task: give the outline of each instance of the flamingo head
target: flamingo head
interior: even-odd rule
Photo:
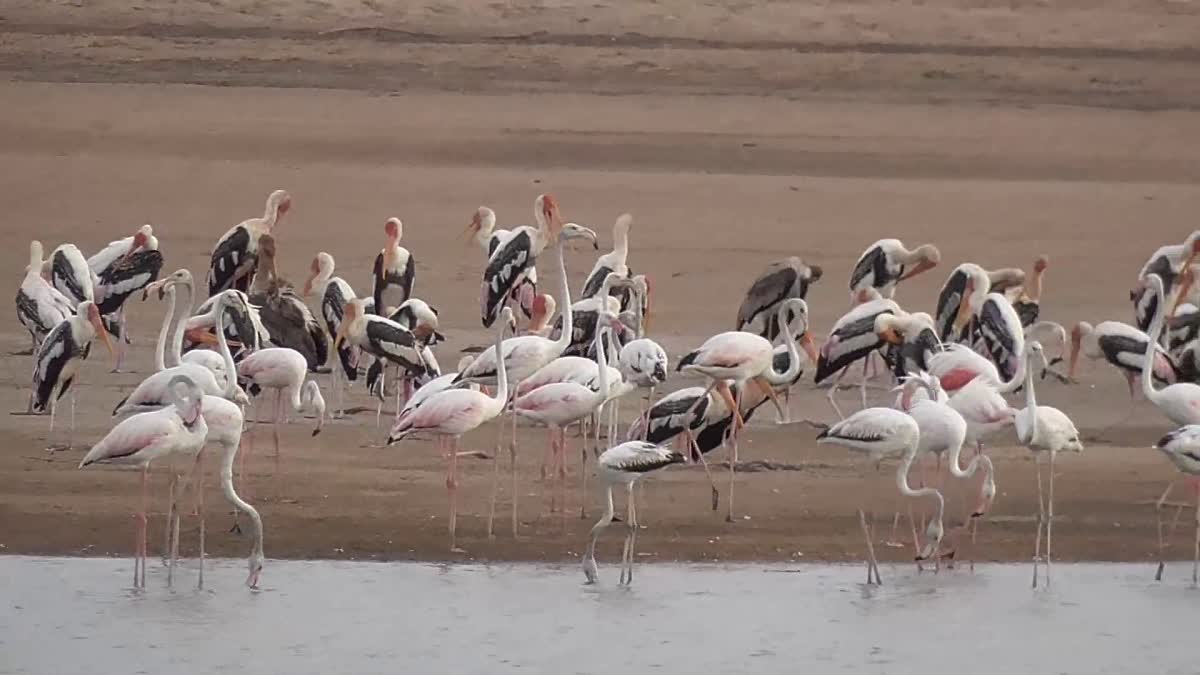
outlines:
[[[944,530],[942,520],[939,513],[939,516],[932,519],[926,528],[926,543],[922,548],[916,559],[919,561],[930,559],[937,555],[939,547],[944,535]]]
[[[258,588],[259,579],[264,566],[264,557],[262,553],[256,550],[250,556],[248,562],[249,573],[245,584],[250,588],[254,589]]]
[[[982,517],[990,510],[996,494],[996,484],[990,472],[986,475],[981,487],[979,500],[971,515],[972,518]]]

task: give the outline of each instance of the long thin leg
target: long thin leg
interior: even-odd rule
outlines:
[[[489,507],[489,513],[487,523],[487,536],[494,539],[494,522],[498,492],[499,474],[499,457],[503,443],[504,421],[503,412],[496,418],[497,428],[497,437],[492,459],[493,470],[492,485]]]
[[[1200,480],[1196,481],[1196,498],[1197,502],[1196,515],[1196,530],[1194,542],[1193,573],[1192,577],[1193,587],[1200,583],[1197,578],[1200,578]]]
[[[174,467],[169,463],[169,469],[170,477],[168,493],[168,510],[164,530],[164,544],[161,555],[163,564],[169,564],[172,547],[173,529],[173,525],[177,509],[177,502],[176,493],[178,481],[178,474],[174,471]]]
[[[560,426],[556,431],[558,439],[557,457],[556,468],[558,483],[560,518],[560,524],[563,532],[566,533],[566,480],[567,474],[565,457],[567,448],[566,429]]]
[[[198,504],[199,520],[199,568],[198,589],[203,589],[204,575],[205,547],[205,538],[206,534],[205,523],[205,504],[204,497],[205,471],[203,465],[203,451],[197,457],[199,471],[196,486]]]
[[[70,396],[71,410],[69,430],[66,445],[66,449],[72,449],[75,433],[76,421],[76,394],[75,387],[72,386]]]
[[[727,497],[727,522],[734,522],[734,484],[736,469],[736,465],[739,460],[738,437],[740,433],[735,420],[740,419],[740,413],[744,387],[739,388],[736,399],[734,411],[735,422],[731,437],[731,443],[729,475],[729,489]]]
[[[178,554],[180,531],[181,510],[178,507],[173,510],[173,516],[168,524],[167,533],[168,531],[170,545],[169,550],[169,558],[167,578],[167,584],[168,588],[173,587],[173,579],[175,567],[178,559]]]
[[[138,549],[141,561],[140,568],[140,575],[138,583],[138,587],[144,589],[145,585],[147,546],[147,534],[148,486],[149,464],[145,464],[143,471],[142,490],[140,521],[141,535]]]
[[[1034,455],[1037,479],[1039,507],[1036,524],[1037,528],[1035,543],[1035,551],[1033,559],[1033,569],[1034,571],[1032,585],[1033,589],[1037,587],[1038,573],[1038,565],[1041,553],[1041,541],[1042,531],[1045,515],[1042,487],[1042,482],[1040,461],[1039,457]]]
[[[840,386],[842,380],[848,371],[848,366],[840,372],[831,386],[827,395],[827,399],[840,420],[845,418],[838,405],[836,399],[836,394]]]
[[[873,542],[867,523],[866,515],[863,509],[859,507],[858,512],[860,521],[860,525],[866,541],[868,556],[868,585],[875,584],[882,585],[879,575]],[[874,571],[874,579],[872,579],[872,571]]]
[[[871,360],[871,355],[868,355],[868,359],[864,361],[863,376],[860,385],[860,391],[862,404],[862,408],[865,409],[868,407],[867,394],[867,365]]]
[[[1056,452],[1050,450],[1050,456],[1049,465],[1050,469],[1049,482],[1049,490],[1047,503],[1046,534],[1046,547],[1045,566],[1046,586],[1048,587],[1050,583],[1050,574],[1052,554],[1052,529],[1054,517],[1054,492]]]
[[[447,486],[449,494],[449,527],[450,549],[453,553],[460,550],[456,545],[457,494],[457,464],[458,438],[456,435],[451,442],[449,457],[449,468],[447,482]],[[444,448],[445,442],[444,438],[442,442]]]
[[[630,492],[629,499],[630,537],[628,556],[628,571],[626,577],[626,581],[627,585],[632,583],[634,561],[636,553],[636,540],[639,528],[639,524],[637,516],[636,501],[632,492]]]
[[[1165,503],[1177,480],[1172,480],[1167,486],[1161,497],[1156,501],[1156,525],[1158,541],[1158,548],[1159,560],[1155,576],[1155,581],[1161,581],[1165,566],[1165,551],[1166,545],[1163,533],[1163,527],[1162,510]]]
[[[580,518],[584,520],[587,516],[586,509],[586,505],[588,501],[588,479],[587,462],[588,434],[586,428],[585,421],[580,421],[581,432],[580,445],[580,455],[581,459],[580,468]]]
[[[684,432],[687,442],[690,447],[690,451],[695,453],[705,472],[710,482],[711,490],[711,510],[716,511],[719,506],[719,493],[715,485],[715,481],[703,453],[700,450],[694,436],[689,429]]]
[[[517,416],[514,411],[512,415],[512,431],[510,448],[512,500],[512,509],[511,518],[512,530],[514,539],[518,538],[518,500],[517,477]]]

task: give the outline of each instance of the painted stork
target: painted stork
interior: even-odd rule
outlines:
[[[285,190],[275,190],[267,198],[264,214],[260,217],[248,219],[236,225],[221,236],[212,252],[207,278],[210,297],[229,288],[247,292],[254,272],[260,236],[271,233],[291,207],[291,197]]]
[[[818,266],[805,264],[800,257],[793,256],[772,263],[756,278],[747,292],[737,313],[736,330],[747,330],[773,341],[777,338],[781,329],[775,320],[776,310],[780,302],[790,298],[806,299],[809,286],[822,278],[823,270]]]
[[[94,275],[81,251],[73,244],[62,244],[53,251],[44,265],[43,272],[47,272],[52,285],[71,301],[73,305],[86,301],[95,302]]]
[[[292,285],[278,276],[276,264],[276,242],[272,235],[264,234],[259,238],[257,267],[248,295],[249,303],[259,307],[259,315],[275,346],[293,349],[304,357],[308,369],[314,372],[326,364],[329,356],[329,345],[324,329]]]
[[[386,243],[376,257],[373,267],[373,298],[375,303],[376,311],[382,314],[387,307],[397,307],[409,299],[412,293],[415,276],[415,260],[407,249],[398,245],[404,233],[400,218],[392,217],[385,222]]]
[[[1178,382],[1157,390],[1153,384],[1154,358],[1162,330],[1168,302],[1165,295],[1163,282],[1158,275],[1152,274],[1147,279],[1149,288],[1155,299],[1156,310],[1150,325],[1149,337],[1142,365],[1142,386],[1144,395],[1173,423],[1180,426],[1200,423],[1200,385],[1189,382]]]
[[[963,300],[967,293],[967,280],[971,279],[970,291],[973,296],[970,302],[972,306],[979,306],[987,294],[993,292],[1002,293],[1025,282],[1025,273],[1017,268],[1005,268],[989,271],[974,263],[962,263],[954,269],[940,290],[934,315],[937,326],[938,337],[944,342],[973,343],[974,339],[970,326],[956,332],[951,329]]]
[[[131,237],[114,242],[88,260],[88,265],[96,276],[94,291],[97,304],[109,330],[118,338],[118,357],[114,371],[119,372],[123,366],[130,339],[127,328],[126,302],[137,293],[159,278],[164,262],[158,241],[149,225],[145,225]]]
[[[94,302],[84,301],[79,304],[74,315],[60,322],[44,339],[35,354],[35,367],[32,380],[33,397],[32,408],[35,413],[50,411],[50,434],[54,429],[54,413],[57,407],[57,402],[66,392],[71,391],[71,432],[73,436],[74,423],[75,394],[72,385],[82,362],[89,355],[91,343],[97,335],[101,338],[111,355],[115,356],[112,344],[104,327],[99,310]],[[70,449],[72,441],[70,435],[64,449]],[[63,449],[51,445],[50,450]]]
[[[317,254],[312,263],[312,274],[305,284],[303,294],[306,298],[314,295],[319,298],[321,315],[328,335],[331,339],[336,336],[343,319],[345,306],[348,301],[357,297],[352,286],[340,276],[334,277],[335,261],[331,255],[322,251]],[[357,380],[358,372],[355,359],[354,347],[346,342],[338,348],[337,353],[341,368],[332,368],[332,390],[337,406],[337,411],[339,418],[342,411],[342,392],[339,380],[340,372],[349,383]]]
[[[613,227],[613,250],[599,257],[586,278],[579,297],[585,300],[600,294],[607,278],[610,274],[615,274],[622,279],[630,275],[627,263],[629,244],[629,233],[633,220],[631,214],[625,213],[618,217]]]
[[[940,261],[940,253],[936,247],[930,244],[922,245],[910,251],[898,239],[884,239],[876,242],[867,248],[857,261],[851,273],[849,284],[852,302],[858,300],[858,291],[867,288],[875,288],[883,298],[892,298],[898,283],[935,267]]]
[[[841,381],[854,363],[863,360],[863,376],[860,386],[863,408],[867,406],[866,400],[867,366],[871,355],[888,343],[875,332],[876,318],[883,314],[897,314],[902,312],[898,304],[890,299],[880,297],[874,289],[867,288],[859,291],[856,305],[834,323],[827,338],[821,346],[819,358],[815,359],[817,366],[814,383],[819,384],[833,375],[838,375],[826,397],[839,417],[844,417],[836,403],[835,397]]]
[[[1090,359],[1103,360],[1120,370],[1126,378],[1131,399],[1135,399],[1140,386],[1138,382],[1143,369],[1143,362],[1149,343],[1149,336],[1131,325],[1115,321],[1104,321],[1094,326],[1086,321],[1081,321],[1072,329],[1068,370],[1068,378],[1075,380],[1080,354]],[[1179,378],[1174,360],[1161,346],[1156,346],[1152,372],[1158,382],[1169,384],[1176,382]]]
[[[15,299],[18,319],[30,334],[32,345],[32,353],[36,351],[49,333],[62,322],[75,314],[75,305],[42,276],[43,250],[41,242],[35,240],[30,243],[30,258],[26,273]]]
[[[527,271],[534,266],[537,258],[547,245],[557,241],[563,226],[557,203],[552,195],[542,194],[535,199],[534,212],[537,228],[525,226],[512,230],[508,238],[494,247],[483,275],[481,299],[482,321],[484,327],[490,327],[498,314],[499,309],[527,275]]]

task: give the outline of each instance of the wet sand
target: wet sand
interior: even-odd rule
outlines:
[[[819,335],[845,310],[848,269],[866,245],[884,236],[938,244],[944,267],[905,283],[896,297],[909,310],[931,310],[938,287],[957,262],[1028,267],[1037,253],[1051,255],[1042,317],[1063,323],[1130,318],[1127,292],[1140,265],[1156,246],[1183,241],[1200,206],[1200,122],[1192,111],[1200,97],[1190,36],[1196,34],[1197,10],[1183,4],[1105,3],[1099,8],[971,9],[939,2],[901,20],[873,2],[832,11],[797,35],[779,35],[777,24],[802,18],[720,3],[698,9],[695,21],[670,22],[671,4],[570,15],[454,3],[386,20],[342,3],[312,3],[269,20],[283,3],[260,3],[256,13],[219,2],[200,10],[150,2],[139,10],[17,3],[4,11],[0,55],[0,202],[10,243],[0,254],[15,288],[33,236],[52,246],[69,239],[86,251],[154,222],[170,269],[186,265],[200,276],[212,244],[231,224],[259,213],[270,189],[288,188],[295,206],[277,232],[282,270],[299,284],[319,249],[335,255],[339,273],[364,290],[387,216],[405,220],[405,244],[418,259],[417,294],[439,308],[449,340],[437,356],[452,368],[460,348],[491,339],[478,325],[476,297],[483,253],[456,238],[479,203],[496,208],[502,225],[526,223],[536,193],[555,192],[568,219],[594,226],[607,248],[611,222],[624,210],[635,214],[630,266],[655,278],[656,302],[651,332],[674,358],[732,323],[742,293],[764,264],[785,255],[800,254],[828,271],[809,297]],[[387,432],[363,414],[311,438],[309,421],[288,425],[278,473],[260,432],[244,489],[264,514],[269,557],[562,560],[578,554],[597,511],[595,489],[580,520],[576,440],[572,439],[567,520],[545,514],[537,475],[545,438],[539,429],[522,429],[520,463],[521,539],[507,528],[510,494],[502,489],[496,540],[484,536],[491,464],[464,460],[458,535],[467,554],[446,553],[444,468],[431,442],[377,448]],[[866,499],[886,537],[897,501],[892,479],[853,462],[845,451],[816,447],[810,426],[774,426],[764,410],[741,444],[742,461],[769,460],[796,469],[738,474],[736,523],[708,509],[708,485],[698,468],[672,469],[646,483],[641,548],[651,560],[849,560],[864,554],[854,510]],[[1155,553],[1153,501],[1176,471],[1149,446],[1171,426],[1147,403],[1130,412],[1123,379],[1105,365],[1087,363],[1078,386],[1040,382],[1039,401],[1070,413],[1087,439],[1087,453],[1059,458],[1054,552],[1063,559],[1145,560]],[[0,420],[1,550],[20,553],[111,555],[130,551],[136,475],[74,469],[84,448],[112,426],[108,413],[142,375],[110,375],[100,358],[86,365],[78,386],[78,451],[46,455],[46,419],[10,416]],[[1023,560],[1031,555],[1036,494],[1032,458],[1011,439],[993,445],[1000,496],[979,534],[978,559]],[[131,306],[135,342],[130,364],[144,376],[163,307],[151,301]],[[31,358],[5,356],[0,369],[0,404],[23,410]],[[246,541],[225,532],[221,493],[209,485],[211,550],[237,555]],[[804,383],[791,401],[796,419],[834,420],[823,393]],[[27,348],[29,338],[12,319],[0,329],[0,350]],[[595,256],[580,250],[567,257],[576,288]],[[1174,556],[1190,554],[1190,510],[1181,518]],[[467,437],[466,446],[490,450],[495,431],[489,426]],[[951,519],[962,517],[961,487],[954,487]],[[587,37],[608,32],[621,38],[599,46]],[[719,36],[700,20],[726,18]],[[882,555],[899,561],[911,552],[884,547]],[[693,384],[676,376],[665,389]]]

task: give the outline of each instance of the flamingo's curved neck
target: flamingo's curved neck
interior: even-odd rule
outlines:
[[[595,548],[600,533],[608,524],[613,518],[615,511],[613,497],[613,489],[612,484],[606,484],[605,489],[605,500],[604,505],[605,511],[597,523],[592,527],[590,539],[584,557],[585,560],[595,561]]]
[[[215,318],[215,328],[219,351],[225,367],[226,377],[224,392],[224,397],[229,400],[233,400],[236,396],[238,386],[236,365],[234,361],[226,339],[224,327],[224,314],[225,296],[221,296],[214,304]]]
[[[175,319],[176,303],[175,290],[172,285],[166,289],[167,299],[167,308],[163,318],[163,322],[161,326],[155,353],[155,367],[156,371],[161,371],[166,369],[166,363],[165,353],[167,350],[167,342],[171,327]]]
[[[942,521],[944,509],[944,499],[939,491],[931,487],[925,487],[914,490],[908,485],[908,474],[917,454],[917,442],[914,440],[906,451],[903,460],[897,470],[896,475],[897,486],[902,495],[909,497],[934,496],[938,506],[937,520]]]
[[[601,404],[606,400],[609,394],[609,384],[607,351],[604,338],[610,329],[606,327],[597,329],[596,336],[595,348],[597,352],[598,376],[598,390],[597,395],[598,399]]]
[[[496,359],[498,364],[497,381],[497,391],[492,399],[496,404],[501,412],[509,399],[509,387],[506,361],[503,357],[503,351],[502,347],[506,321],[503,321],[497,333],[495,348]]]
[[[790,326],[790,322],[786,321],[786,313],[791,304],[785,302],[777,309],[777,319],[783,331],[787,352],[789,356],[789,364],[786,370],[782,373],[775,371],[773,363],[768,369],[765,375],[769,383],[774,386],[780,386],[788,384],[798,376],[800,371],[800,362],[799,355]]]
[[[254,507],[240,498],[233,486],[233,465],[240,443],[235,441],[225,444],[220,473],[221,486],[226,499],[249,517],[252,523],[254,541],[251,556],[261,556],[263,552],[263,529],[261,517]]]
[[[170,352],[163,358],[169,368],[179,365],[182,361],[182,347],[185,330],[185,317],[190,313],[194,299],[194,289],[192,283],[183,283],[184,292],[182,301],[175,305],[173,315],[174,330],[172,335]]]
[[[573,314],[571,306],[569,287],[562,243],[558,242],[555,246],[558,266],[561,299],[560,304],[563,314],[563,321],[561,334],[555,344],[556,354],[562,354],[570,345],[573,334]]]
[[[1024,369],[1024,383],[1026,399],[1026,409],[1030,414],[1028,439],[1022,439],[1027,443],[1033,443],[1037,435],[1037,424],[1038,420],[1036,396],[1034,385],[1033,369],[1030,363],[1034,357],[1033,353],[1030,349],[1020,363]]]

